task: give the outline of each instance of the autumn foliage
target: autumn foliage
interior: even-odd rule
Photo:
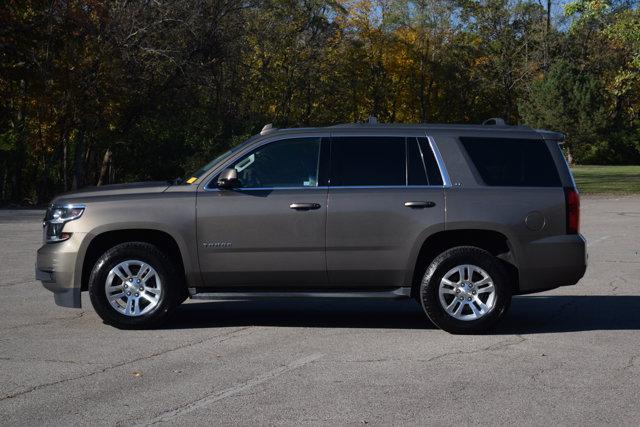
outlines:
[[[54,194],[88,185],[178,177],[272,122],[277,126],[310,126],[362,121],[373,115],[381,122],[479,122],[490,117],[502,117],[510,123],[544,127],[567,133],[567,155],[577,163],[640,163],[640,13],[634,1],[582,0],[571,2],[520,0],[345,1],[297,0],[51,1],[7,0],[0,7],[0,204],[45,204]]]

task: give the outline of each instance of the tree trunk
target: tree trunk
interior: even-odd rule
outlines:
[[[22,204],[23,202],[23,191],[24,187],[22,175],[26,165],[27,157],[26,149],[27,145],[26,130],[26,85],[25,80],[20,80],[21,94],[21,105],[18,111],[17,120],[19,128],[19,134],[17,150],[13,167],[11,195],[11,199],[15,202]]]
[[[83,172],[85,159],[84,158],[84,130],[80,130],[76,143],[74,155],[74,174],[73,178],[72,187],[75,190],[83,186]]]
[[[551,30],[551,14],[552,0],[547,0],[546,28],[543,55],[544,53],[543,64],[543,68],[547,68],[549,64],[549,47],[550,39],[549,41]]]
[[[571,151],[571,147],[570,145],[566,145],[566,154],[567,162],[571,167],[574,163],[574,160]]]
[[[8,175],[8,168],[6,162],[3,162],[3,173],[2,182],[0,185],[0,204],[4,203],[6,198],[6,187]]]
[[[63,155],[62,168],[63,182],[64,192],[68,191],[67,167],[68,149],[68,142],[66,138],[63,141]]]
[[[102,162],[99,179],[98,178],[97,187],[108,183],[109,177],[109,171],[112,159],[112,151],[108,148],[105,152]]]

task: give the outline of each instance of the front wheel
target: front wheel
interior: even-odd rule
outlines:
[[[437,256],[427,269],[421,284],[420,299],[427,316],[436,326],[451,333],[478,333],[487,331],[507,312],[511,301],[511,289],[504,269],[497,259],[488,252],[476,247],[465,246],[452,248]]]
[[[182,302],[183,282],[180,278],[173,263],[164,252],[154,245],[144,242],[127,242],[115,246],[104,253],[95,264],[91,273],[88,286],[91,302],[98,315],[107,323],[120,328],[148,328],[157,326],[163,322],[174,308]]]

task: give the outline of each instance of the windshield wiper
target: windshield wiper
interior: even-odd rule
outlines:
[[[169,185],[179,185],[183,183],[183,179],[180,177],[176,177],[178,178],[167,180],[167,181]]]

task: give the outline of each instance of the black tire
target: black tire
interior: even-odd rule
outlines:
[[[93,268],[89,279],[88,288],[89,294],[93,307],[104,322],[121,329],[144,329],[157,327],[166,320],[172,311],[185,299],[186,291],[184,280],[169,257],[155,245],[144,242],[126,242],[115,246],[108,250],[98,259]],[[150,311],[136,317],[128,316],[119,312],[108,302],[105,290],[105,285],[109,271],[122,262],[128,260],[141,260],[154,268],[162,283],[162,291],[157,305]]]
[[[486,251],[476,247],[466,246],[462,246],[449,249],[436,257],[426,270],[421,283],[419,298],[425,313],[434,324],[445,331],[455,334],[473,334],[485,332],[495,325],[506,313],[510,305],[512,292],[505,269],[496,258]],[[491,276],[496,294],[494,307],[488,313],[476,320],[460,320],[447,313],[440,301],[439,292],[440,283],[445,274],[455,267],[464,264],[468,264],[478,266]],[[471,311],[469,306],[466,310]]]

